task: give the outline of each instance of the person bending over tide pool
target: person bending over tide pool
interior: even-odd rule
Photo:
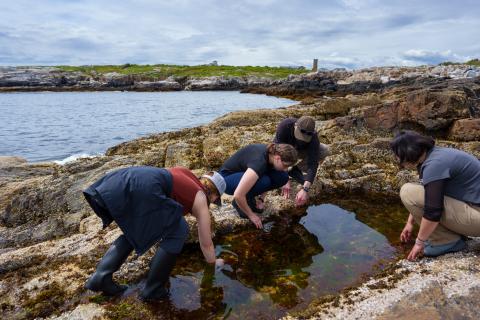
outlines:
[[[111,172],[90,186],[83,192],[87,201],[94,211],[102,220],[104,228],[114,220],[124,233],[116,239],[98,264],[95,272],[86,283],[85,287],[93,291],[98,291],[110,296],[121,294],[127,287],[116,284],[112,279],[112,274],[117,271],[134,249],[139,256],[159,241],[159,246],[150,264],[150,268],[145,285],[140,294],[141,299],[147,301],[165,298],[168,294],[165,285],[174,266],[177,256],[181,251],[189,231],[188,226],[183,216],[189,212],[197,219],[200,247],[207,262],[219,266],[223,265],[223,259],[216,259],[211,231],[209,207],[210,202],[221,206],[221,196],[225,189],[225,181],[219,173],[211,172],[198,179],[188,168],[176,167],[167,169],[146,166],[125,168]]]
[[[288,180],[287,169],[297,161],[297,152],[293,146],[286,144],[273,144],[251,144],[239,150],[224,163],[219,172],[224,177],[226,184],[225,193],[235,196],[232,204],[242,218],[249,218],[257,228],[262,228],[262,222],[260,218],[256,213],[262,213],[264,208],[263,205],[264,200],[260,195],[266,192],[280,187],[286,184]]]
[[[315,122],[313,118],[307,116],[303,116],[298,119],[294,118],[287,118],[280,122],[277,128],[274,143],[284,143],[292,145],[298,151],[298,157],[301,161],[288,170],[288,175],[303,186],[297,193],[295,199],[296,206],[301,206],[306,204],[309,197],[308,192],[315,178],[319,164],[321,164],[329,153],[328,147],[320,143],[315,128]],[[282,194],[287,200],[290,196],[291,187],[290,180],[282,187]]]
[[[400,196],[403,203],[410,213],[406,224],[400,236],[402,242],[410,241],[414,222],[421,225],[414,246],[407,257],[409,261],[417,259],[422,253],[426,256],[436,256],[451,252],[459,251],[465,248],[466,244],[462,236],[480,236],[480,161],[472,155],[463,151],[452,148],[437,147],[434,140],[412,131],[403,131],[391,141],[390,146],[400,166],[409,169],[417,169],[419,173],[421,184],[407,183],[401,187]]]

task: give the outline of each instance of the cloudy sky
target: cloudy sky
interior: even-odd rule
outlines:
[[[208,63],[214,60],[226,65],[303,65],[310,68],[313,58],[318,58],[320,67],[335,67],[358,68],[370,66],[436,64],[443,61],[464,61],[480,57],[480,0],[298,0],[134,0],[14,0],[0,2],[0,65],[52,65],[121,64],[125,63],[154,64],[160,63],[193,65]]]

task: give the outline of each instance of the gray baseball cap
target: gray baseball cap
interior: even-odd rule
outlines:
[[[311,141],[313,136],[316,132],[315,131],[315,122],[313,118],[308,116],[302,116],[302,117],[298,119],[295,123],[294,135],[296,139],[309,143]]]
[[[210,180],[215,186],[219,194],[219,198],[214,202],[217,206],[222,206],[221,196],[225,191],[226,187],[226,183],[222,175],[215,171],[213,171],[208,174],[203,175],[202,177],[204,177]]]

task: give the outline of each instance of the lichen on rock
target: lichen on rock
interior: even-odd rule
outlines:
[[[54,164],[30,164],[18,158],[0,158],[0,304],[8,317],[16,318],[15,310],[28,306],[31,316],[70,315],[106,316],[103,307],[87,307],[87,303],[76,299],[72,293],[82,293],[84,281],[107,246],[118,236],[120,231],[114,224],[102,231],[100,222],[83,199],[81,190],[111,170],[134,165],[172,166],[181,165],[191,168],[197,174],[220,167],[224,160],[240,148],[251,143],[268,143],[272,141],[277,124],[286,117],[312,116],[316,121],[319,139],[329,147],[330,153],[318,170],[316,179],[310,192],[313,201],[329,196],[348,197],[349,192],[395,199],[402,184],[419,179],[414,172],[398,169],[389,149],[389,141],[398,130],[413,128],[436,137],[439,145],[459,148],[480,157],[480,144],[478,132],[480,83],[478,78],[449,79],[424,75],[427,73],[441,74],[445,71],[428,69],[385,69],[365,70],[361,73],[341,71],[295,76],[283,81],[220,82],[224,89],[242,85],[249,91],[301,98],[305,101],[287,108],[238,112],[227,114],[204,126],[156,134],[120,144],[109,149],[104,156],[81,159],[61,166]],[[405,287],[405,294],[413,294],[407,286],[424,290],[429,286],[418,287],[406,276],[407,282],[383,289],[383,293],[364,294],[360,286],[357,298],[332,298],[336,305],[312,307],[309,314],[313,316],[322,310],[332,310],[320,315],[325,318],[345,315],[345,310],[359,310],[357,314],[374,315],[370,312],[383,297],[394,296]],[[460,282],[451,281],[452,285],[472,279],[470,296],[475,296],[479,286],[478,271],[470,268],[479,261],[472,250],[435,261],[427,260],[426,265],[439,269],[454,266]],[[215,234],[226,234],[248,225],[249,221],[238,218],[225,196],[227,206],[212,210]],[[139,259],[130,258],[116,276],[122,281],[136,281],[144,274],[150,253]],[[274,192],[266,198],[267,216],[293,209],[293,204]],[[60,292],[66,299],[52,310],[48,309],[41,298],[58,297]],[[191,81],[186,83],[192,90],[219,85],[213,78],[209,83]],[[112,75],[106,81],[123,86],[131,80]],[[400,302],[397,309],[385,309],[384,316],[403,313]],[[411,268],[400,261],[401,266],[415,273],[427,269],[424,265]],[[188,242],[198,242],[198,236],[193,231]],[[196,229],[194,218],[187,218],[192,231]],[[440,291],[439,296],[448,301],[452,297]],[[111,309],[109,314],[121,314],[123,309]],[[469,269],[461,271],[462,260]],[[448,280],[439,270],[437,277]],[[390,80],[382,82],[381,77],[388,76]]]

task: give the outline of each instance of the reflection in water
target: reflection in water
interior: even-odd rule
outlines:
[[[154,304],[148,307],[157,315],[168,318],[191,319],[225,317],[238,319],[251,318],[273,319],[283,316],[287,311],[298,310],[305,307],[314,299],[326,294],[335,293],[358,282],[363,275],[372,274],[374,267],[395,259],[397,252],[384,235],[375,230],[383,230],[379,226],[389,225],[396,227],[388,232],[397,236],[403,225],[387,221],[385,209],[370,210],[371,216],[362,213],[362,218],[367,224],[358,221],[355,214],[332,204],[325,204],[308,208],[306,216],[301,217],[289,216],[277,217],[265,223],[264,230],[248,229],[240,233],[228,235],[216,240],[218,254],[225,259],[225,267],[219,271],[204,263],[200,250],[195,246],[185,248],[170,280],[170,301]],[[406,216],[403,212],[397,216],[402,219]],[[397,212],[396,206],[387,210]],[[377,228],[369,228],[370,222]]]
[[[267,294],[273,302],[283,307],[292,307],[298,304],[297,290],[306,288],[308,284],[307,280],[310,274],[303,269],[313,264],[312,257],[322,252],[323,248],[318,242],[317,237],[308,232],[302,224],[294,223],[272,223],[273,225],[268,232],[253,230],[246,231],[239,234],[227,236],[224,242],[228,244],[228,251],[237,253],[231,256],[228,252],[223,252],[227,263],[232,267],[232,271],[222,270],[230,279],[238,281],[246,287],[251,288],[257,292]],[[227,247],[224,243],[222,249]]]

